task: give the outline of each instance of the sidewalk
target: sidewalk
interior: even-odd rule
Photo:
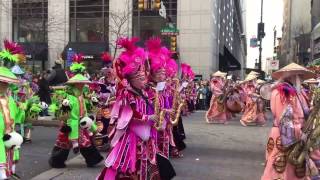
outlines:
[[[100,173],[104,166],[104,161],[102,162],[97,166],[93,168],[87,168],[84,160],[82,156],[80,155],[79,155],[74,158],[66,162],[67,168],[61,169],[51,169],[42,173],[35,177],[30,180],[94,180],[96,176]],[[105,153],[103,155],[105,158]]]
[[[38,126],[53,127],[58,127],[60,125],[60,121],[53,118],[55,117],[51,116],[46,116],[44,117],[39,117],[38,120],[34,121],[32,121],[32,125],[34,126]]]

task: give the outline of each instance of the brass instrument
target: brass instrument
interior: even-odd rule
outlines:
[[[290,163],[297,166],[302,164],[305,162],[306,158],[310,152],[317,148],[320,148],[320,145],[318,140],[320,136],[320,89],[318,88],[313,91],[314,95],[314,107],[305,124],[302,130],[306,135],[308,140],[304,141],[300,140],[299,142],[294,145],[292,149],[287,153],[289,154],[288,159]]]
[[[184,100],[183,99],[181,103],[181,99],[180,97],[178,88],[179,84],[180,84],[179,79],[176,78],[172,80],[176,82],[176,84],[175,89],[173,97],[173,101],[172,110],[170,113],[170,121],[173,126],[177,126],[179,121],[179,119],[182,109],[183,108],[185,104]]]
[[[165,112],[164,110],[160,110],[160,108],[159,93],[155,88],[154,91],[155,89],[154,104],[154,114],[156,115],[157,119],[157,121],[155,125],[154,125],[157,130],[160,131],[162,130],[162,128],[164,120]]]

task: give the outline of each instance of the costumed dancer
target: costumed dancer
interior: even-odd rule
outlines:
[[[66,167],[65,162],[67,160],[70,149],[72,148],[74,153],[78,153],[80,151],[81,155],[83,156],[88,167],[92,167],[94,166],[103,160],[103,158],[95,147],[91,141],[91,136],[96,132],[97,128],[94,122],[87,115],[86,105],[86,101],[84,97],[84,93],[85,85],[91,83],[88,79],[81,74],[85,71],[85,66],[81,62],[81,55],[75,54],[73,58],[73,62],[70,69],[75,75],[67,81],[68,92],[60,92],[60,99],[52,101],[59,104],[51,104],[50,110],[55,112],[58,118],[62,121],[60,130],[54,147],[49,161],[50,166],[54,168],[62,168]]]
[[[182,90],[180,83],[180,80],[177,78],[178,66],[175,60],[170,58],[171,59],[168,59],[166,63],[166,67],[167,81],[169,90],[167,91],[169,94],[169,109],[172,109],[172,113],[171,111],[170,116],[171,124],[173,125],[172,129],[172,133],[174,142],[175,143],[170,145],[170,156],[175,158],[178,157],[178,158],[183,157],[182,150],[186,149],[186,145],[183,140],[185,139],[185,134],[182,119],[181,113],[182,109],[185,104],[180,95],[180,93]]]
[[[240,122],[243,126],[254,125],[258,125],[262,126],[265,125],[266,121],[265,115],[263,110],[258,106],[260,102],[260,95],[255,92],[257,92],[256,81],[258,77],[256,74],[251,73],[250,72],[244,81],[244,88],[246,95],[246,102],[243,115],[242,116]]]
[[[206,119],[207,123],[215,123],[226,124],[228,120],[231,116],[226,107],[225,101],[227,97],[226,95],[228,83],[227,85],[226,81],[226,77],[227,73],[226,73],[218,71],[211,75],[213,76],[212,77],[210,87],[211,87],[212,95],[209,109],[206,114]]]
[[[189,65],[185,63],[181,63],[181,75],[182,85],[183,89],[181,93],[183,99],[185,100],[186,104],[186,105],[183,110],[183,115],[189,115],[194,108],[194,100],[193,96],[196,97],[196,94],[194,90],[193,81],[195,75],[190,65]]]
[[[5,40],[4,43],[4,49],[0,53],[1,66],[0,67],[0,133],[0,179],[5,179],[10,178],[21,179],[16,173],[16,164],[20,159],[19,151],[21,145],[23,141],[23,137],[15,131],[15,125],[17,118],[17,112],[18,108],[16,103],[12,96],[9,95],[9,84],[18,84],[19,80],[7,67],[11,66],[19,61],[19,56],[23,53],[21,47],[16,43]]]
[[[108,141],[109,143],[109,136],[110,130],[109,126],[111,109],[115,99],[116,88],[115,83],[115,75],[114,77],[112,58],[108,52],[103,52],[101,56],[102,61],[103,59],[104,66],[102,69],[103,75],[96,84],[97,89],[96,87],[95,94],[96,92],[98,102],[96,104],[99,108],[98,112],[96,116],[96,122],[98,129],[97,128],[97,133],[95,136],[95,143],[96,147],[100,150],[104,150],[108,148],[109,146]]]
[[[117,87],[117,97],[111,113],[111,124],[115,124],[115,133],[111,142],[112,149],[105,162],[106,167],[96,179],[102,180],[129,179],[160,179],[159,173],[154,173],[157,168],[159,158],[156,149],[155,139],[151,134],[151,130],[155,123],[159,121],[157,117],[153,113],[152,105],[148,98],[148,95],[145,89],[147,85],[147,73],[145,67],[147,56],[146,52],[141,48],[135,46],[135,43],[139,40],[136,38],[120,38],[117,42],[118,47],[125,48],[125,51],[121,53],[115,64],[117,77],[121,80]],[[170,172],[166,172],[166,176],[172,176]],[[162,178],[165,179],[172,179],[170,178]]]
[[[301,142],[305,142],[307,136],[304,132],[304,129],[313,126],[306,127],[305,121],[308,119],[309,111],[308,103],[306,99],[306,95],[301,88],[301,80],[313,77],[315,74],[303,67],[294,63],[291,63],[278,71],[273,73],[272,77],[278,81],[273,87],[271,98],[271,110],[274,116],[273,126],[269,135],[266,151],[266,165],[261,179],[264,180],[276,179],[293,180],[305,179],[306,175],[306,168],[311,165],[308,161],[303,160],[299,163],[297,163],[302,149],[304,152],[304,146]]]

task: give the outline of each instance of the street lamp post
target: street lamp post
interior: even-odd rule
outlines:
[[[258,67],[260,72],[262,69],[262,39],[263,39],[265,35],[264,30],[263,15],[263,0],[261,0],[261,10],[260,23],[258,23],[258,32],[259,48],[259,63],[258,61],[259,66]]]

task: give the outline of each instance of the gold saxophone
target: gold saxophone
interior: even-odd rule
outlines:
[[[154,91],[155,89],[154,104],[154,114],[156,115],[157,119],[157,121],[155,125],[153,126],[159,131],[163,130],[162,129],[163,124],[164,120],[165,114],[166,111],[160,109],[159,93],[155,88]]]
[[[175,81],[176,84],[174,93],[173,98],[172,111],[170,113],[170,121],[173,126],[177,126],[179,121],[179,119],[182,109],[183,108],[185,104],[184,100],[181,101],[178,88],[180,83],[179,81],[180,80],[176,78],[172,80]]]

